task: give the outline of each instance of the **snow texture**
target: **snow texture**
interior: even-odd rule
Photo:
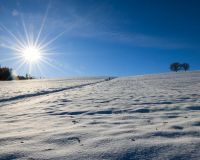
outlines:
[[[161,160],[186,160],[191,159],[200,160],[200,72],[191,72],[189,73],[176,73],[152,75],[129,77],[116,78],[108,81],[103,78],[82,78],[70,79],[48,80],[34,80],[22,81],[0,82],[0,160],[17,159],[27,159],[31,160],[42,159],[68,159],[72,160],[79,159],[114,159],[150,160],[148,159]]]

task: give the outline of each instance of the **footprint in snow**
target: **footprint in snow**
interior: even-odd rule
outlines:
[[[80,138],[76,137],[70,137],[72,138],[68,138],[68,140],[76,140],[79,144],[81,142]]]
[[[44,149],[44,151],[50,151],[54,149],[49,148],[47,149]]]
[[[164,126],[165,125],[169,122],[163,122]]]
[[[75,124],[79,123],[79,121],[73,120],[72,123]]]
[[[181,130],[185,128],[181,126],[180,126],[171,126],[172,130],[173,129]]]

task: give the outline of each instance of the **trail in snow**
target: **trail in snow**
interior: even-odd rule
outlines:
[[[18,101],[19,104],[21,101],[40,96],[47,96],[47,95],[68,90],[77,88],[81,88],[89,85],[93,85],[106,81],[114,79],[114,77],[110,78],[102,77],[95,77],[93,78],[80,78],[60,79],[56,80],[52,79],[48,80],[36,80],[22,81],[18,81],[0,82],[4,87],[0,88],[1,93],[0,96],[0,107],[7,105],[14,103],[15,105]]]
[[[51,90],[41,90],[38,92],[29,93],[25,94],[21,94],[13,97],[5,98],[0,99],[0,102],[8,102],[22,99],[27,98],[29,98],[39,96],[45,95],[49,94],[63,91],[71,89],[81,88],[86,86],[91,85],[97,84],[106,81],[104,80],[100,80],[98,81],[82,84],[81,84],[73,86],[64,87],[58,88],[54,88]]]

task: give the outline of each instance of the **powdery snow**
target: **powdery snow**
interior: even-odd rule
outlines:
[[[191,72],[189,73],[177,73],[116,78],[105,82],[103,78],[72,79],[52,80],[44,80],[9,82],[0,82],[1,87],[0,92],[0,159],[28,159],[32,160],[37,159],[90,159],[155,159],[159,160],[164,159],[177,160],[200,159],[200,72]]]

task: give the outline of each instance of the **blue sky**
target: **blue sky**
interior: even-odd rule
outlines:
[[[199,45],[200,39],[200,23],[199,19],[200,15],[200,1],[194,0],[129,0],[48,0],[0,0],[0,65],[12,67],[19,74],[24,74],[28,72],[36,76],[55,77],[78,76],[122,76],[143,74],[168,72],[170,63],[175,62],[185,62],[190,63],[192,71],[200,69],[200,49]],[[42,28],[38,42],[44,44],[48,43],[45,49],[46,51],[45,55],[46,62],[41,61],[32,65],[31,72],[28,64],[20,65],[21,61],[14,59],[16,55],[15,51],[11,46],[17,46],[18,44],[12,34],[25,44],[27,40],[25,32],[26,30],[29,38],[36,39],[41,28]]]

